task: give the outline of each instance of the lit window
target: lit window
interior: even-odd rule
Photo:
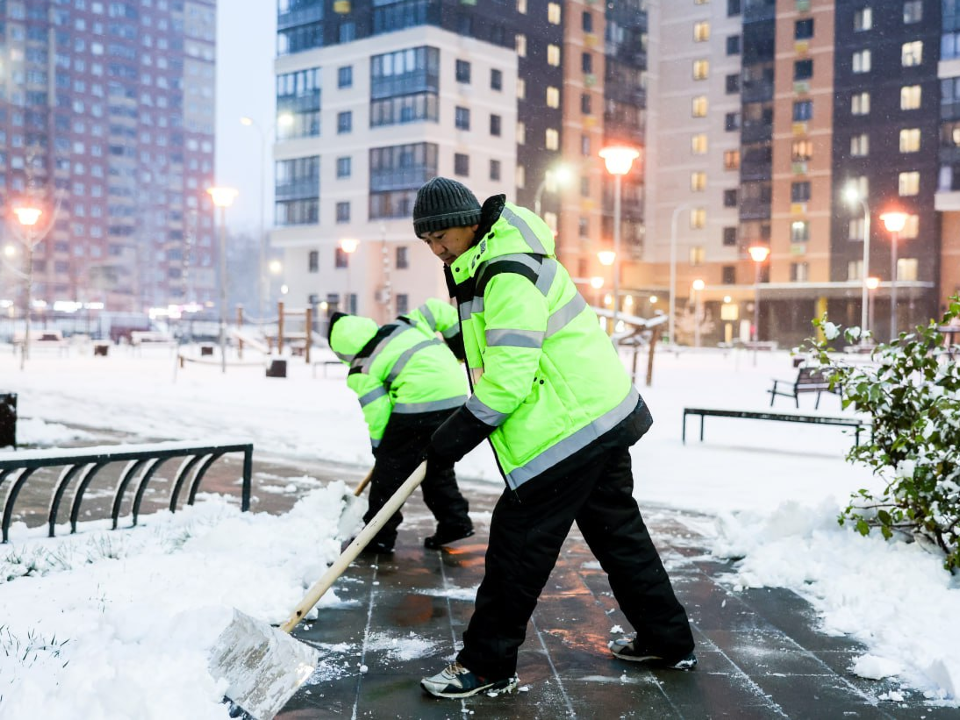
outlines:
[[[519,120],[517,123],[516,137],[517,145],[525,145],[526,139],[525,137],[526,133],[525,123]]]
[[[706,80],[709,74],[709,61],[704,59],[693,61],[693,70],[692,72],[694,80]]]
[[[698,118],[706,117],[708,109],[708,102],[706,96],[697,96],[693,98],[691,112],[693,117],[700,117]]]
[[[920,85],[913,85],[911,86],[905,86],[901,88],[901,96],[900,105],[902,110],[910,110],[919,109],[921,105],[922,89]]]
[[[869,198],[869,178],[866,176],[858,176],[851,179],[851,180],[848,184],[856,189],[858,197],[865,198]]]
[[[704,191],[706,187],[707,177],[705,172],[699,171],[691,173],[691,179],[690,183],[691,191],[700,192]]]
[[[870,113],[870,92],[860,92],[851,96],[851,115],[866,115]]]
[[[695,266],[702,265],[705,261],[705,248],[701,246],[692,246],[689,251],[689,255],[690,265]]]
[[[525,189],[525,166],[517,164],[515,171],[515,184],[518,189]]]
[[[516,7],[517,5],[517,12],[521,14],[527,14],[527,0],[517,0]]]
[[[854,53],[852,57],[852,72],[859,74],[870,72],[872,64],[872,57],[870,49],[864,49]]]
[[[515,45],[516,52],[519,57],[526,57],[527,53],[527,40],[526,35],[518,33],[516,36]]]
[[[729,150],[724,152],[724,168],[727,170],[738,170],[740,166],[740,154],[739,150]]]
[[[919,183],[920,177],[919,172],[913,171],[899,173],[899,196],[916,196],[919,192]]]
[[[798,262],[794,263],[791,263],[791,282],[807,282],[809,279],[809,263],[805,262]]]
[[[708,150],[708,139],[706,134],[697,134],[692,137],[691,142],[691,150],[693,154],[705,154]]]
[[[903,4],[903,24],[913,24],[918,23],[922,20],[923,14],[922,0],[909,0]]]
[[[550,86],[546,88],[546,103],[548,107],[555,108],[559,108],[560,98],[560,92],[558,88]]]
[[[897,264],[897,281],[916,281],[918,278],[918,260],[914,258],[899,258]]]
[[[900,234],[900,238],[911,239],[917,238],[919,234],[919,215],[908,215],[903,229]]]
[[[857,240],[862,241],[864,238],[865,223],[862,217],[850,219],[848,226],[848,240]]]
[[[854,14],[854,31],[859,32],[869,30],[872,28],[872,10],[869,6],[856,11]]]
[[[791,225],[791,242],[805,242],[809,240],[809,221],[794,221]]]
[[[694,23],[693,32],[694,42],[705,42],[709,40],[710,36],[710,23],[705,21]]]
[[[899,136],[899,147],[901,153],[910,153],[919,151],[920,147],[920,130],[911,128],[909,129],[901,129]]]
[[[706,226],[706,208],[695,208],[690,210],[690,229],[700,229]]]
[[[550,43],[547,48],[547,61],[550,66],[560,66],[560,59],[561,55],[559,46]]]
[[[811,140],[794,140],[792,146],[792,162],[805,162],[811,160],[813,145]]]
[[[912,67],[922,65],[923,45],[922,41],[912,41],[903,44],[901,52],[902,67]]]
[[[850,281],[859,280],[863,278],[863,261],[860,259],[848,261],[848,266],[847,279]]]
[[[852,137],[851,138],[851,145],[850,152],[851,156],[860,157],[867,156],[869,153],[869,136],[866,132]]]
[[[560,4],[554,2],[548,3],[548,21],[552,24],[560,24],[561,20],[561,8]]]
[[[559,149],[559,133],[556,129],[548,128],[545,132],[545,145],[547,150],[555,150]]]
[[[516,82],[517,92],[517,99],[525,99],[526,95],[525,89],[526,85],[525,83],[525,79],[519,77]]]

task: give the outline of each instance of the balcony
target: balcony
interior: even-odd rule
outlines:
[[[277,20],[277,29],[282,30],[301,25],[317,22],[323,19],[323,5],[318,1],[316,4],[292,10],[278,15]]]
[[[764,123],[745,123],[741,130],[741,144],[747,144],[765,141],[772,139],[772,124]]]

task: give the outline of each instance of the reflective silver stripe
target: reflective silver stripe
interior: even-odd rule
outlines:
[[[538,237],[529,224],[507,206],[506,205],[501,213],[501,217],[520,231],[522,236],[534,253],[544,255],[548,254]]]
[[[508,414],[499,412],[491,408],[478,399],[476,395],[472,395],[466,403],[467,410],[482,422],[493,427],[498,427],[503,424],[509,416]]]
[[[568,302],[552,313],[548,320],[546,335],[547,339],[559,331],[580,314],[587,306],[585,299],[577,292]]]
[[[445,338],[449,338],[457,336],[460,332],[459,325],[452,325],[442,332],[442,336]]]
[[[537,289],[546,297],[548,294],[557,273],[559,263],[555,259],[546,258],[542,264],[536,284]]]
[[[435,330],[437,323],[435,318],[431,311],[426,303],[425,303],[420,306],[417,309],[424,317],[431,328]]]
[[[396,328],[386,337],[381,340],[374,349],[372,353],[368,356],[359,360],[356,364],[361,368],[361,372],[368,373],[372,364],[377,357],[384,349],[390,341],[398,335],[411,329],[411,326],[404,323]]]
[[[341,360],[348,363],[352,363],[355,357],[355,354],[343,354],[338,352],[334,350],[335,355]]]
[[[371,443],[373,448],[377,448],[380,444],[381,440],[371,438]]]
[[[564,460],[593,442],[628,417],[640,400],[639,391],[632,385],[628,396],[613,409],[572,435],[562,440],[535,457],[522,467],[517,468],[507,475],[506,479],[509,486],[514,489]]]
[[[542,347],[544,336],[544,331],[539,331],[512,329],[487,329],[485,333],[487,347],[505,346],[527,348],[538,348]]]
[[[461,321],[465,322],[469,320],[472,314],[477,313],[483,313],[484,309],[483,296],[474,296],[471,300],[460,304],[458,307]]]
[[[417,352],[429,346],[442,344],[440,340],[432,339],[420,342],[404,351],[398,358],[389,372],[386,379],[386,384],[389,386],[393,384],[406,365]]]
[[[385,387],[381,386],[365,394],[358,399],[362,408],[388,393]]]
[[[431,412],[457,408],[461,407],[467,399],[465,395],[451,398],[420,403],[398,403],[393,408],[393,413],[408,414],[413,414]]]

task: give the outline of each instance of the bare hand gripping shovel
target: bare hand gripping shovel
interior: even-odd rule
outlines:
[[[218,638],[212,649],[208,668],[214,679],[224,679],[229,683],[225,696],[255,720],[271,720],[283,708],[299,687],[313,672],[319,661],[319,654],[315,649],[296,640],[289,634],[307,614],[423,480],[426,472],[425,461],[412,474],[310,589],[285,623],[276,628],[234,609],[234,617]]]

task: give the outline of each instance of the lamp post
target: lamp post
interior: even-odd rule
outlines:
[[[869,295],[867,325],[865,330],[868,330],[873,327],[874,319],[874,308],[875,292],[879,285],[880,281],[879,277],[866,277],[864,283],[865,287],[869,290]]]
[[[352,301],[352,296],[350,290],[350,257],[357,249],[359,244],[358,240],[345,238],[340,241],[340,248],[346,257],[347,280],[346,289],[346,312],[351,313],[355,312]]]
[[[33,252],[37,239],[35,232],[35,227],[42,213],[41,209],[34,207],[26,206],[13,209],[15,214],[24,232],[24,244],[27,250],[25,257],[26,267],[24,312],[25,328],[24,339],[21,354],[20,370],[24,369],[26,360],[29,355],[30,327],[30,318],[33,264]]]
[[[889,211],[882,214],[880,218],[888,232],[891,232],[891,306],[890,310],[891,342],[898,337],[897,298],[898,263],[897,259],[899,236],[906,223],[907,217],[906,213],[899,211]]]
[[[601,304],[601,290],[604,284],[604,279],[599,276],[593,276],[590,280],[590,284],[593,289],[596,290],[596,305],[598,308]]]
[[[560,163],[553,168],[546,171],[543,179],[536,191],[534,199],[534,212],[539,218],[541,215],[541,202],[543,193],[548,184],[553,185],[565,186],[573,177],[572,171],[567,165]],[[557,190],[552,187],[551,191]]]
[[[689,203],[682,203],[674,209],[671,219],[670,254],[669,297],[669,303],[668,332],[671,344],[675,347],[675,325],[676,305],[675,301],[676,295],[677,247],[677,230],[678,220],[680,212],[689,207]]]
[[[695,340],[694,344],[697,349],[701,346],[701,291],[705,288],[705,284],[703,280],[698,278],[693,281],[692,285],[692,289],[694,293],[694,334]]]
[[[755,284],[754,288],[755,292],[754,304],[753,337],[754,348],[753,357],[753,365],[757,366],[757,358],[759,338],[759,294],[761,275],[761,267],[763,263],[767,258],[770,252],[769,248],[765,246],[751,246],[748,250],[752,260],[755,262]]]
[[[604,266],[607,267],[613,266],[616,260],[616,253],[612,251],[599,251],[597,254],[599,262]],[[608,334],[611,335],[615,332],[616,326],[616,312],[615,295],[614,297],[614,315],[608,327]],[[616,290],[617,285],[615,275],[612,279],[613,286]],[[617,272],[615,268],[613,272]]]
[[[869,296],[868,287],[866,281],[869,276],[870,266],[871,218],[869,206],[866,199],[861,196],[856,186],[850,184],[844,192],[846,198],[849,203],[859,203],[863,212],[864,234],[862,278],[861,339],[869,321],[868,312]]]
[[[640,153],[637,149],[625,146],[612,146],[601,149],[599,155],[605,162],[607,172],[615,177],[614,233],[613,298],[613,328],[612,332],[616,332],[619,310],[619,282],[621,253],[620,249],[621,235],[621,189],[622,177],[630,172],[633,162],[639,157]]]
[[[219,253],[220,257],[220,302],[219,341],[221,353],[221,368],[223,374],[226,370],[227,278],[226,237],[226,209],[232,205],[238,193],[237,189],[226,187],[209,187],[206,192],[211,196],[214,205],[220,209]]]

